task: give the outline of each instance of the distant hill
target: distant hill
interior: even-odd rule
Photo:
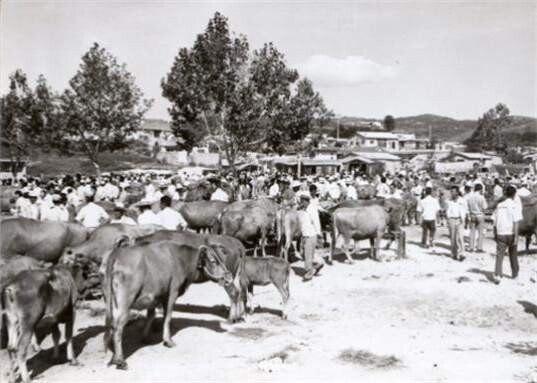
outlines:
[[[457,120],[452,118],[430,114],[423,114],[421,115],[395,118],[395,130],[399,132],[412,133],[419,137],[427,137],[429,133],[430,126],[433,137],[442,141],[457,141],[461,142],[470,137],[477,125],[477,120]],[[358,131],[368,131],[383,130],[378,126],[382,124],[382,120],[357,117],[339,117],[341,118],[331,120],[328,125],[320,129],[321,133],[326,133],[332,136],[336,137],[336,128],[339,119],[340,131],[340,138],[346,138],[352,136]],[[526,145],[537,142],[537,118],[521,116],[513,116],[513,124],[509,130],[504,132],[504,136],[507,141],[516,145]]]

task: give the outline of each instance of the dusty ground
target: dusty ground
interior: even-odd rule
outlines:
[[[463,263],[456,262],[447,257],[445,228],[440,229],[439,245],[434,252],[416,246],[420,230],[408,227],[408,259],[379,263],[363,257],[365,248],[354,265],[339,263],[324,268],[321,276],[308,283],[293,273],[291,283],[292,300],[288,321],[279,318],[280,296],[272,286],[257,288],[256,299],[262,308],[243,324],[229,325],[226,321],[228,299],[222,289],[215,284],[194,285],[177,303],[173,324],[175,349],[167,349],[161,343],[160,320],[155,328],[152,345],[142,344],[139,336],[144,320],[136,320],[130,324],[125,337],[128,372],[105,367],[111,354],[105,356],[102,345],[103,317],[99,312],[99,302],[79,312],[75,344],[81,367],[70,367],[50,359],[50,337],[42,345],[45,349],[30,361],[36,380],[46,382],[121,382],[228,381],[351,381],[392,382],[411,381],[444,382],[526,382],[537,378],[537,306],[534,255],[520,255],[521,272],[518,280],[504,279],[498,287],[488,280],[493,269],[493,240],[486,241],[487,254],[469,254]],[[6,356],[3,351],[0,355],[0,368],[5,372]],[[511,273],[506,259],[504,272]],[[393,256],[393,251],[383,251],[386,256]]]

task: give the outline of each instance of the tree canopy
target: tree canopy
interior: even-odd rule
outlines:
[[[383,124],[385,129],[390,132],[394,130],[395,128],[395,120],[393,116],[391,115],[387,115],[384,117]]]
[[[471,150],[479,151],[480,150],[496,150],[505,152],[507,144],[503,139],[503,133],[509,128],[513,121],[508,107],[502,103],[498,103],[495,107],[490,109],[479,118],[476,128],[469,139],[465,142]]]
[[[268,149],[281,152],[289,143],[299,140],[309,133],[313,121],[328,113],[321,97],[313,88],[312,83],[306,79],[300,79],[297,71],[288,67],[283,54],[271,43],[264,44],[262,48],[250,52],[249,44],[245,36],[232,33],[229,29],[228,20],[217,12],[209,22],[204,33],[199,34],[191,48],[181,48],[175,58],[170,71],[161,82],[163,96],[171,102],[170,113],[174,132],[186,141],[185,146],[189,149],[196,145],[205,133],[217,141],[220,148],[232,166],[241,154],[249,150]]]

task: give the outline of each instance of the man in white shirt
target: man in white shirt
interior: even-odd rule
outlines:
[[[311,205],[309,196],[304,194],[300,196],[298,212],[299,223],[302,236],[302,248],[306,272],[303,278],[303,281],[310,281],[321,269],[325,265],[321,262],[315,262],[316,253],[315,252],[317,241],[317,236],[320,235],[320,230],[316,227],[315,218],[315,214],[318,214],[315,206]]]
[[[26,215],[29,210],[31,204],[28,198],[27,199],[27,194],[28,193],[24,194],[20,191],[18,189],[15,193],[16,196],[18,196],[15,202],[15,216],[20,217],[26,217]]]
[[[87,204],[80,209],[76,216],[75,220],[82,223],[85,227],[90,228],[95,228],[99,226],[109,220],[109,216],[105,210],[94,202],[93,196],[89,195],[86,198]]]
[[[187,223],[179,212],[171,208],[172,200],[169,196],[165,195],[166,196],[161,197],[160,202],[161,210],[157,214],[162,226],[168,230],[181,230],[187,228]]]
[[[125,208],[122,206],[118,204],[117,203],[113,213],[113,217],[110,223],[114,224],[118,224],[137,225],[136,221],[132,218],[125,215]]]
[[[280,189],[278,184],[278,180],[276,178],[273,183],[269,189],[269,198],[276,198],[278,197],[280,193]]]
[[[516,193],[516,188],[510,184],[505,190],[505,200],[498,204],[493,216],[494,224],[494,229],[497,248],[495,267],[494,283],[499,284],[503,276],[502,269],[504,256],[507,252],[509,256],[513,279],[517,278],[519,270],[517,255],[518,233],[518,223],[523,219],[521,210],[519,209],[514,200]]]
[[[215,191],[211,194],[211,198],[210,199],[214,201],[218,201],[229,202],[229,197],[227,193],[222,189],[220,183],[217,183],[217,187]]]
[[[137,205],[141,211],[141,213],[138,217],[138,224],[142,225],[145,224],[149,224],[162,225],[160,219],[157,215],[152,209],[154,202],[147,200],[141,200]]]
[[[380,182],[377,186],[376,189],[376,196],[379,198],[389,198],[391,193],[390,188],[387,184],[386,182],[386,178],[385,177],[381,177]]]
[[[493,192],[494,200],[496,201],[500,200],[503,196],[503,189],[500,183],[499,179],[496,178],[494,181],[494,185]]]
[[[487,207],[486,199],[483,195],[483,184],[474,181],[474,191],[467,196],[466,200],[468,207],[470,232],[469,251],[483,252],[483,244],[485,224],[485,210]],[[477,238],[477,249],[476,246],[476,236]]]
[[[357,200],[358,198],[357,191],[354,185],[353,184],[353,180],[351,179],[347,179],[346,182],[346,189],[347,187],[346,194],[346,199],[349,200]]]
[[[436,230],[436,221],[440,210],[440,206],[437,198],[432,197],[432,188],[428,187],[425,190],[425,198],[418,200],[418,204],[417,211],[421,214],[422,220],[422,244],[425,248],[434,247],[434,238]]]
[[[61,196],[57,194],[52,196],[53,205],[46,209],[42,210],[41,216],[41,220],[64,222],[69,221],[69,213],[64,204],[65,202]]]
[[[446,202],[447,207],[446,212],[450,236],[451,248],[452,255],[455,260],[463,261],[465,257],[461,254],[464,250],[464,224],[467,212],[466,201],[459,195],[459,186],[453,185],[450,190],[450,198]]]

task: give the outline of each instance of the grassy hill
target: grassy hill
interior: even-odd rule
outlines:
[[[441,141],[457,141],[461,142],[470,137],[477,125],[477,120],[459,120],[447,117],[430,114],[423,114],[421,115],[395,118],[395,130],[399,132],[412,133],[419,137],[427,137],[429,133],[429,126],[434,137]],[[537,118],[521,116],[514,116],[512,125],[508,131],[504,132],[505,140],[515,145],[525,145],[537,143]],[[358,117],[339,117],[340,131],[340,137],[344,138],[354,135],[356,131],[380,130],[371,125],[376,122],[382,123],[382,120],[378,120]],[[338,120],[334,119],[326,126],[320,129],[320,132],[325,133],[335,137]]]

